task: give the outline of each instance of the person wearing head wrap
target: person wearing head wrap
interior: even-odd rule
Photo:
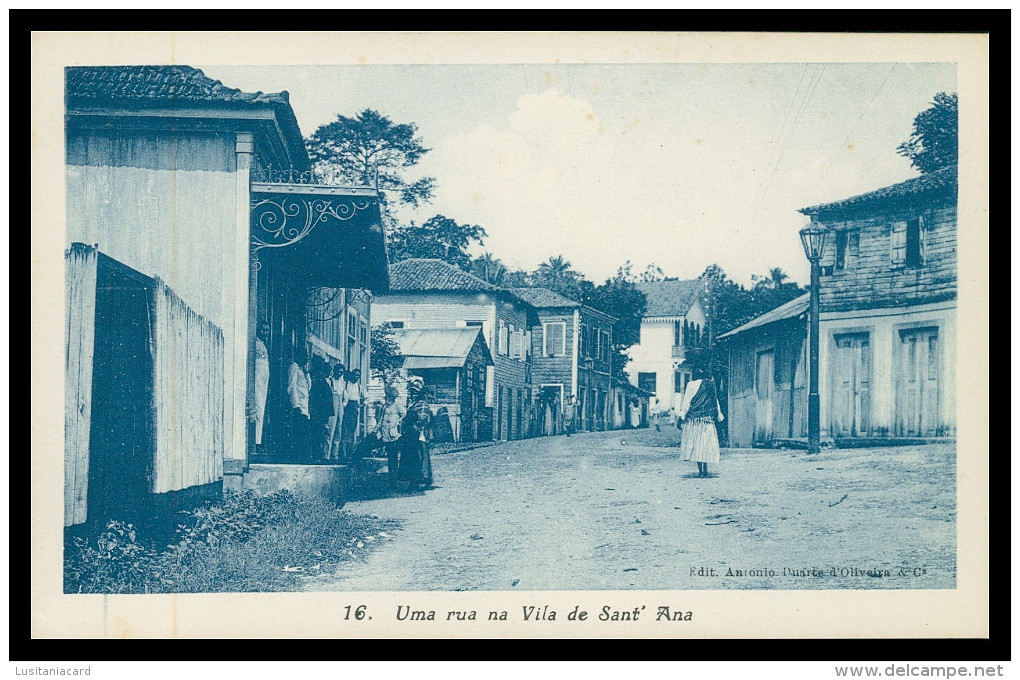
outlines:
[[[688,383],[683,394],[679,412],[678,428],[682,424],[680,450],[681,458],[698,463],[698,477],[709,477],[708,463],[717,464],[720,460],[720,452],[716,422],[723,421],[723,414],[718,401],[716,387],[708,370],[702,367],[696,367],[694,373],[696,379]]]
[[[400,448],[400,459],[398,469],[398,477],[412,491],[432,485],[432,473],[429,446],[432,437],[431,426],[432,415],[430,407],[425,396],[424,381],[420,376],[410,376],[407,383],[407,408],[401,427]]]

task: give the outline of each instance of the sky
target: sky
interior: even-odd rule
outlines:
[[[956,92],[956,66],[946,63],[786,63],[778,64],[585,64],[266,66],[194,65],[229,87],[266,92],[287,91],[304,135],[321,125],[371,107],[397,123],[415,123],[429,152],[407,177],[434,176],[438,183],[432,203],[400,216],[420,223],[436,214],[483,226],[489,234],[483,247],[510,266],[530,270],[552,255],[562,255],[589,279],[600,283],[628,259],[637,272],[654,263],[671,277],[694,278],[715,262],[741,284],[778,266],[801,284],[808,280],[808,267],[797,233],[808,221],[797,209],[873,190],[918,175],[895,148],[910,136],[915,115],[930,106],[936,92]]]

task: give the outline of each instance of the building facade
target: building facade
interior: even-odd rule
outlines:
[[[819,334],[820,418],[822,436],[836,440],[921,439],[954,436],[956,407],[957,169],[948,168],[840,201],[801,209],[802,213],[833,231],[821,261]],[[805,341],[807,330],[807,299],[805,295],[719,338],[730,345],[730,429],[733,445],[767,444],[772,437],[806,436]]]
[[[246,93],[226,86],[187,66],[133,66],[129,67],[75,67],[66,69],[66,180],[68,264],[67,311],[69,334],[65,429],[66,527],[86,521],[90,498],[120,493],[116,480],[158,495],[221,484],[240,487],[249,468],[253,426],[248,416],[254,393],[256,321],[272,323],[270,351],[282,365],[298,345],[309,348],[309,292],[320,287],[385,289],[387,281],[384,238],[375,188],[318,187],[310,179],[308,155],[287,94]],[[134,448],[141,462],[132,472],[109,469],[113,452]],[[138,354],[142,347],[154,369],[139,364],[129,375],[116,373],[119,364]],[[322,210],[318,220],[308,220],[314,200]]]
[[[703,283],[699,280],[666,280],[654,282],[643,282],[636,284],[647,299],[646,310],[641,322],[639,343],[627,349],[630,360],[627,369],[632,384],[653,395],[653,407],[663,412],[677,407],[685,386],[691,378],[691,372],[682,366],[689,349],[701,347],[706,344],[707,318],[702,301]]]
[[[612,429],[614,425],[612,395],[612,347],[615,318],[544,288],[515,288],[511,291],[537,309],[538,322],[531,330],[531,349],[533,356],[533,381],[539,404],[538,434],[556,434],[563,430],[560,415],[567,399],[573,399],[576,422],[574,428],[583,431]]]
[[[530,330],[537,321],[535,309],[517,296],[441,260],[433,259],[408,259],[390,265],[390,286],[387,294],[376,296],[373,306],[373,323],[388,323],[396,329],[455,328],[479,327],[494,364],[488,368],[484,406],[478,410],[479,438],[518,439],[528,435],[532,408],[532,342]]]

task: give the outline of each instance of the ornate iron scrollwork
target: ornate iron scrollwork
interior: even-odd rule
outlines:
[[[253,254],[264,248],[279,248],[295,244],[307,236],[315,226],[332,218],[339,221],[347,221],[377,202],[376,198],[362,197],[346,197],[342,199],[280,195],[271,198],[263,196],[252,200],[251,219],[252,223],[251,244]]]

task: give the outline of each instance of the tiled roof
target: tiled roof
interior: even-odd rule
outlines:
[[[684,316],[694,303],[702,287],[699,279],[692,280],[667,280],[652,282],[640,282],[636,284],[638,289],[645,294],[647,301],[644,317],[675,317]]]
[[[809,311],[810,293],[806,293],[781,305],[720,336],[716,339],[721,340],[755,328],[779,321],[796,317]]]
[[[462,367],[481,331],[479,327],[461,328],[399,329],[393,331],[393,338],[400,348],[401,354],[405,357],[403,367],[408,369],[429,368]],[[492,356],[486,355],[489,364]]]
[[[475,292],[502,292],[502,289],[447,262],[437,259],[412,258],[390,264],[390,291],[452,291]]]
[[[803,208],[798,211],[806,215],[815,215],[825,212],[834,212],[882,201],[889,201],[936,193],[951,194],[955,196],[957,186],[958,170],[954,165],[870,192],[864,193],[834,202]]]
[[[135,65],[131,66],[87,66],[69,67],[65,69],[66,102],[69,106],[100,107],[114,105],[128,109],[160,108],[164,109],[189,105],[210,105],[227,110],[231,108],[270,105],[275,113],[277,126],[285,141],[290,162],[299,172],[309,166],[309,160],[301,132],[286,91],[278,93],[248,92],[224,86],[220,81],[209,78],[200,70],[186,65]]]
[[[266,94],[261,92],[249,93],[224,86],[220,81],[209,78],[201,70],[182,65],[146,65],[142,66],[97,66],[67,67],[66,72],[66,93],[69,100],[136,100],[159,101],[265,103],[289,104],[288,92]]]
[[[508,289],[513,293],[520,298],[537,308],[561,308],[565,307],[574,308],[580,307],[581,304],[546,288],[536,287],[525,287],[523,288],[514,288]]]

